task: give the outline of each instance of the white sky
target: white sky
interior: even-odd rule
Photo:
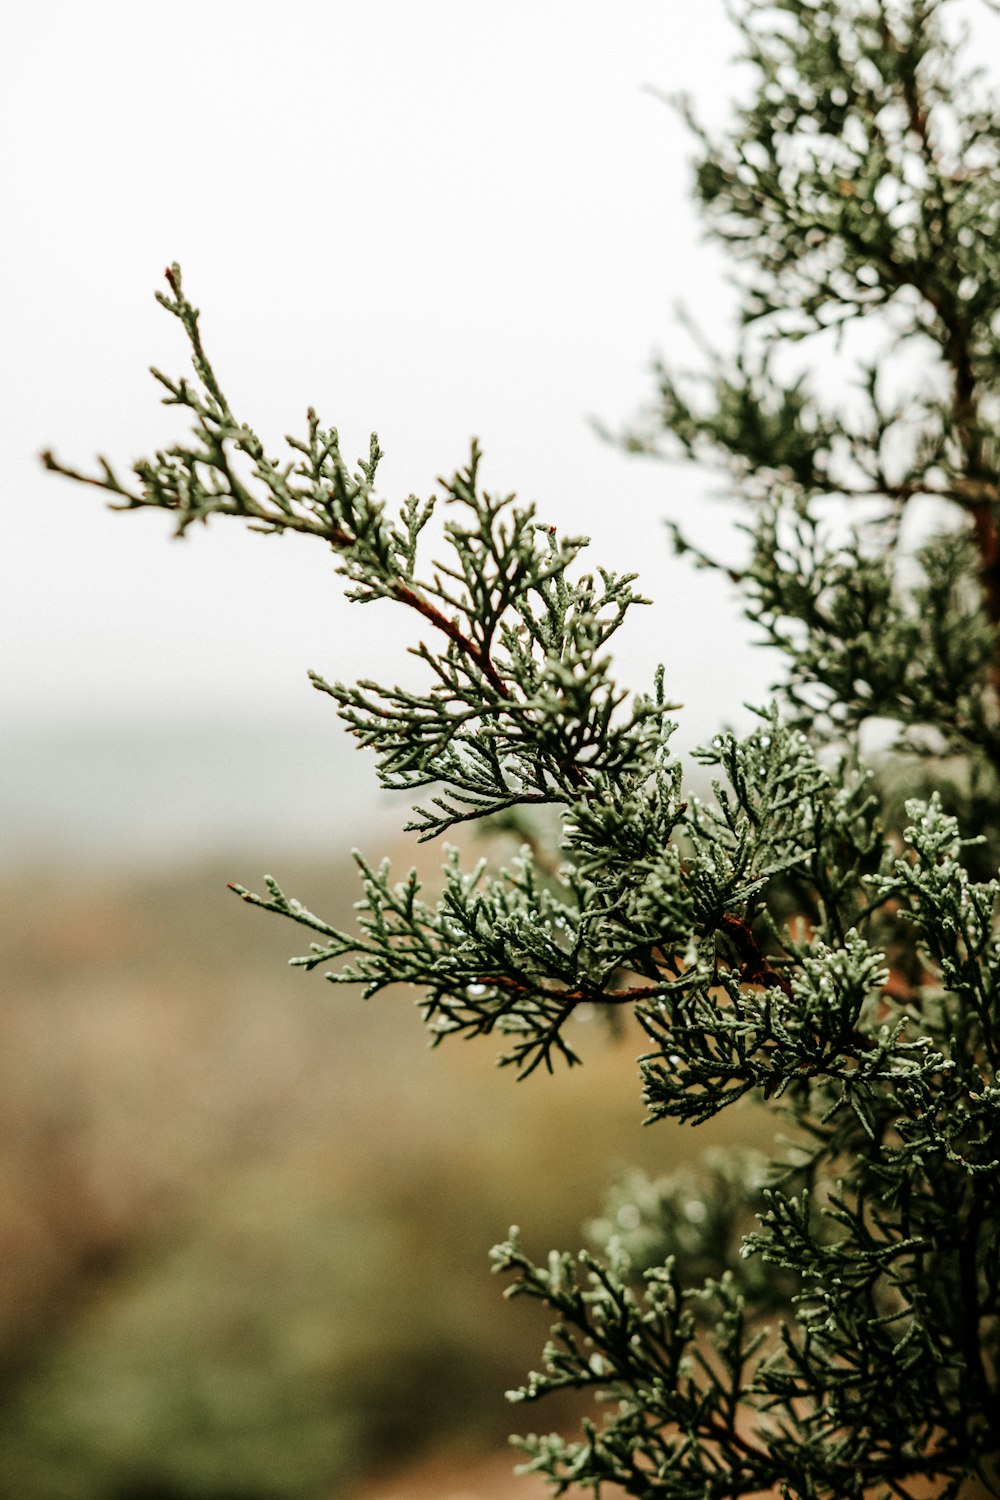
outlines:
[[[364,453],[372,426],[386,448],[382,493],[400,498],[464,462],[473,433],[484,444],[488,485],[538,500],[544,519],[594,538],[592,563],[638,570],[657,607],[644,612],[622,647],[621,677],[642,689],[663,657],[671,694],[686,703],[682,739],[690,744],[765,695],[771,673],[720,583],[670,558],[661,520],[670,513],[726,549],[728,513],[704,504],[711,480],[620,454],[592,435],[587,416],[623,423],[650,392],[649,358],[676,342],[673,304],[681,298],[707,330],[725,340],[725,262],[702,244],[689,199],[689,142],[680,123],[648,89],[691,91],[706,118],[720,120],[737,81],[720,0],[505,0],[360,0],[139,4],[134,0],[35,0],[5,7],[0,27],[4,74],[0,101],[6,229],[1,246],[4,346],[0,400],[3,452],[2,714],[8,733],[46,726],[264,720],[328,734],[334,707],[309,689],[304,672],[391,677],[414,624],[393,606],[348,607],[322,547],[247,535],[230,522],[170,544],[167,516],[109,514],[97,495],[42,472],[35,455],[46,446],[81,468],[100,450],[122,465],[172,439],[179,416],[160,405],[148,364],[179,374],[186,360],[179,327],[152,301],[166,262],[181,261],[211,355],[237,413],[256,426],[273,452],[282,433],[302,430],[307,404],[339,427],[348,454]]]

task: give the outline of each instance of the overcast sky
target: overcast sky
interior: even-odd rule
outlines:
[[[544,520],[593,537],[592,563],[637,570],[656,601],[622,642],[621,677],[643,689],[662,658],[689,744],[764,695],[771,673],[720,583],[670,558],[661,521],[671,514],[726,549],[728,512],[707,506],[708,479],[625,456],[594,436],[587,419],[625,422],[649,393],[653,353],[691,354],[677,336],[673,305],[681,299],[712,336],[726,339],[725,263],[702,243],[689,200],[689,140],[655,91],[689,90],[706,119],[721,120],[738,80],[720,0],[505,0],[354,0],[145,4],[40,0],[4,8],[2,118],[4,147],[3,588],[0,598],[5,734],[119,731],[224,721],[330,735],[333,704],[311,691],[304,674],[391,676],[414,627],[390,607],[348,607],[325,551],[305,541],[260,538],[223,522],[171,544],[167,516],[109,514],[98,495],[41,472],[36,454],[50,445],[64,461],[87,467],[99,450],[123,466],[176,435],[178,415],[160,405],[148,364],[180,373],[187,359],[179,328],[152,300],[168,261],[179,259],[213,360],[237,413],[257,427],[273,452],[282,433],[302,430],[309,403],[339,427],[347,453],[365,453],[371,428],[382,438],[384,494],[426,493],[481,439],[488,485],[536,499]]]

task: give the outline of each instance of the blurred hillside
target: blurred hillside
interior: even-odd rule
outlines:
[[[166,714],[157,718],[133,713],[118,720],[103,718],[18,721],[14,715],[0,716],[0,870],[71,868],[111,874],[210,859],[223,848],[259,858],[276,848],[324,858],[326,849],[344,850],[365,833],[394,833],[402,824],[398,797],[378,791],[371,763],[322,703],[319,712],[298,717]]]
[[[571,1420],[571,1410],[511,1411],[501,1396],[539,1357],[545,1329],[531,1309],[503,1304],[486,1253],[516,1219],[534,1250],[579,1244],[579,1223],[595,1212],[617,1162],[638,1161],[658,1170],[713,1138],[642,1130],[633,1035],[613,1043],[598,1022],[578,1023],[587,1067],[521,1083],[495,1065],[492,1041],[430,1050],[410,997],[400,993],[369,1003],[284,965],[305,944],[298,930],[244,906],[224,888],[227,878],[259,884],[258,870],[206,863],[189,872],[92,881],[55,872],[3,884],[2,962],[5,984],[0,1080],[3,1277],[0,1287],[0,1495],[29,1500],[303,1500],[505,1495],[514,1456],[503,1450],[510,1428]],[[352,866],[274,861],[285,888],[336,921],[348,922],[356,890]],[[512,1493],[538,1496],[539,1487],[520,1479]]]

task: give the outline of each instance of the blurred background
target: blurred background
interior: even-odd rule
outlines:
[[[510,1410],[501,1397],[539,1357],[545,1328],[488,1277],[486,1251],[518,1220],[534,1253],[575,1245],[620,1161],[664,1170],[714,1138],[642,1131],[633,1034],[613,1041],[578,1022],[586,1068],[520,1085],[494,1067],[491,1042],[429,1053],[409,995],[363,1003],[285,965],[300,939],[227,893],[227,879],[258,887],[264,869],[330,920],[347,923],[356,892],[350,845],[434,872],[439,856],[402,836],[405,808],[376,794],[371,768],[304,675],[399,677],[413,626],[386,606],[350,614],[327,554],[295,537],[279,543],[219,525],[175,543],[165,516],[113,516],[96,495],[41,472],[40,449],[85,469],[99,451],[126,467],[178,432],[145,368],[184,369],[181,330],[152,300],[166,264],[177,258],[233,409],[275,446],[313,403],[359,456],[378,428],[385,495],[426,494],[482,440],[488,486],[537,500],[544,521],[593,536],[593,561],[638,572],[655,601],[621,637],[620,678],[644,690],[662,659],[688,747],[766,698],[774,666],[752,646],[724,584],[669,557],[662,519],[671,514],[719,552],[737,548],[732,514],[703,477],[629,457],[596,435],[592,418],[619,429],[651,394],[651,357],[691,358],[673,311],[683,301],[709,337],[726,343],[730,305],[722,260],[702,243],[689,200],[688,139],[660,95],[687,89],[711,124],[741,84],[721,0],[679,8],[659,0],[509,0],[501,7],[450,0],[134,4],[37,0],[2,11],[3,315],[0,759],[0,1119],[0,1495],[32,1500],[495,1500],[539,1488],[510,1478],[509,1429],[574,1421],[572,1409]]]

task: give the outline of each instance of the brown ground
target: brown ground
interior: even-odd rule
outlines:
[[[440,1455],[420,1463],[384,1481],[368,1485],[349,1500],[539,1500],[550,1493],[538,1480],[516,1475],[512,1472],[516,1457],[512,1452],[485,1459],[465,1460],[455,1456]]]
[[[25,1500],[118,1500],[114,1484],[10,1481],[2,1467],[16,1450],[30,1466],[57,1449],[76,1475],[158,1466],[194,1474],[204,1459],[202,1427],[226,1416],[229,1387],[244,1394],[250,1426],[274,1420],[276,1444],[400,1443],[400,1478],[356,1485],[352,1500],[499,1500],[543,1494],[542,1486],[510,1475],[518,1455],[502,1446],[513,1417],[499,1395],[538,1360],[544,1322],[521,1304],[503,1306],[484,1255],[516,1214],[535,1253],[579,1244],[579,1223],[595,1212],[615,1163],[634,1159],[664,1170],[692,1143],[667,1127],[643,1132],[635,1063],[638,1037],[610,1044],[594,1023],[576,1030],[588,1066],[521,1084],[493,1065],[493,1040],[430,1050],[407,995],[384,997],[369,1004],[285,965],[309,934],[248,908],[225,890],[226,878],[254,879],[245,865],[101,887],[41,874],[1,888],[0,968],[5,990],[0,1043],[0,1370],[12,1432],[0,1433],[0,1491]],[[291,860],[277,869],[290,890],[333,919],[347,921],[356,886],[349,870],[295,870]],[[400,1434],[395,1403],[382,1415],[356,1403],[400,1400],[384,1370],[414,1360],[418,1432]],[[422,1432],[444,1423],[439,1440],[456,1453],[498,1453],[487,1460],[406,1458]],[[196,1428],[174,1410],[174,1389],[200,1393]],[[340,1390],[355,1404],[328,1438],[323,1425]],[[272,1345],[289,1364],[273,1396],[267,1390]],[[298,1498],[315,1494],[304,1477],[277,1492]],[[559,1414],[539,1411],[534,1425],[557,1426]],[[184,1495],[213,1494],[190,1480]],[[454,1387],[436,1399],[440,1375]]]

